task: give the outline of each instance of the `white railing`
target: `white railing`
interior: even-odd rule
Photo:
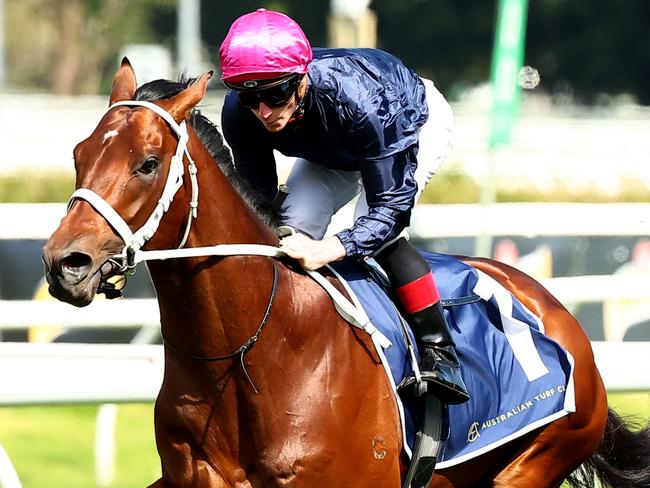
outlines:
[[[613,342],[593,341],[592,345],[597,366],[603,379],[606,389],[611,392],[650,391],[650,385],[650,348],[650,342]]]
[[[162,346],[134,344],[122,345],[53,343],[49,344],[21,343],[0,343],[0,371],[12,373],[0,375],[0,406],[21,405],[153,401],[161,385],[164,365]]]
[[[475,204],[429,205],[416,206],[412,220],[413,233],[419,237],[426,238],[475,236],[483,233],[496,236],[646,236],[650,235],[650,204],[640,203],[591,204],[583,203],[501,203],[484,207]]]
[[[150,345],[44,344],[12,343],[0,343],[0,370],[12,373],[0,375],[0,406],[87,403],[116,403],[154,401],[161,384],[164,368],[162,345]],[[608,391],[650,391],[650,342],[592,342],[596,361]]]
[[[44,405],[86,403],[101,403],[97,413],[95,439],[95,478],[98,486],[108,486],[114,481],[115,457],[115,432],[117,417],[117,402],[151,402],[156,398],[162,382],[164,367],[164,358],[162,346],[133,344],[127,345],[0,343],[0,371],[4,372],[0,377],[0,407],[23,405]],[[0,486],[7,488],[21,488],[20,480],[9,457],[0,444]]]
[[[160,322],[159,310],[156,299],[117,299],[113,300],[96,300],[86,307],[78,308],[66,303],[53,300],[0,300],[0,330],[22,329],[36,325],[42,327],[95,327],[99,326],[118,327],[130,327],[142,325],[148,326],[152,325],[157,327]]]
[[[0,300],[0,330],[21,330],[32,326],[45,327],[61,327],[70,328],[103,326],[117,328],[140,326],[157,327],[160,322],[159,308],[156,299],[118,299],[114,300],[96,300],[86,307],[80,308],[58,301],[40,300]],[[542,284],[563,304],[568,305],[580,303],[627,299],[634,300],[650,300],[650,289],[647,276],[629,275],[596,275],[594,276],[560,277],[541,280]]]
[[[411,229],[413,234],[423,238],[474,236],[486,232],[492,235],[521,236],[650,236],[650,203],[581,204],[569,203],[504,203],[483,207],[475,204],[417,205],[414,210]],[[65,204],[0,204],[0,239],[47,239],[57,227],[65,212]],[[334,227],[351,220],[353,209],[347,206],[335,220]]]

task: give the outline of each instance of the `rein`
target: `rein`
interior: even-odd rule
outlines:
[[[254,346],[267,322],[276,296],[278,280],[278,270],[276,261],[272,261],[273,267],[273,283],[270,298],[261,321],[255,333],[236,350],[228,354],[221,356],[200,356],[188,353],[175,345],[166,338],[161,329],[161,334],[165,343],[177,352],[191,359],[208,362],[216,362],[230,359],[239,355],[241,368],[256,394],[258,391],[253,382],[245,366],[244,355]]]

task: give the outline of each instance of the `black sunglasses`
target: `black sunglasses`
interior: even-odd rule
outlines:
[[[241,104],[253,110],[258,110],[261,102],[263,102],[270,107],[275,108],[280,107],[287,104],[295,93],[302,78],[301,76],[294,76],[272,87],[253,91],[242,90],[238,91],[238,98]]]

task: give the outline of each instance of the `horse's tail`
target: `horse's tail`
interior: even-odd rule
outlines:
[[[594,487],[594,476],[598,477],[603,487],[620,488],[650,488],[650,424],[638,430],[628,428],[625,421],[610,408],[602,440],[593,455],[567,480],[572,487],[579,488]]]

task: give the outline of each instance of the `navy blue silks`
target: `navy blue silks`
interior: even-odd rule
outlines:
[[[230,91],[226,96],[222,113],[222,126],[225,138],[232,149],[237,171],[272,201],[278,185],[273,148],[288,156],[300,157],[329,168],[360,171],[370,211],[368,216],[360,218],[351,229],[338,234],[349,255],[368,255],[401,232],[409,223],[417,187],[413,176],[417,165],[418,131],[429,115],[424,84],[415,73],[390,54],[375,49],[314,49],[314,59],[309,66],[305,111],[301,120],[276,133],[267,132],[251,111],[239,104],[236,92]]]

